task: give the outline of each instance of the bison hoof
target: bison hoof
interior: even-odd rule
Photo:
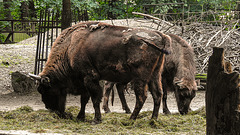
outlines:
[[[163,110],[163,113],[167,115],[171,114],[172,113],[168,110]]]
[[[99,124],[103,121],[94,119],[91,124],[96,125],[97,124]]]
[[[132,115],[130,116],[130,120],[136,120],[137,117]]]
[[[85,120],[85,115],[78,115],[77,118],[78,120],[84,122]]]
[[[110,113],[111,112],[109,108],[103,108],[105,112],[106,113]]]
[[[65,119],[73,119],[73,115],[70,113],[65,113],[67,112],[61,113],[56,112],[59,117]]]
[[[131,114],[131,113],[130,109],[126,109],[125,112],[125,113],[130,114]]]
[[[82,121],[80,122],[85,122],[85,118],[77,118],[77,120]]]
[[[185,115],[189,112],[186,111],[184,112],[180,112],[181,115]]]

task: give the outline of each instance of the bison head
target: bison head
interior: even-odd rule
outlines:
[[[192,100],[195,96],[196,94],[197,86],[195,80],[190,80],[183,78],[180,80],[178,78],[174,78],[175,90],[175,95],[177,102],[178,109],[180,113],[180,114],[184,115],[182,114],[187,114],[190,109],[190,104]]]
[[[64,112],[65,108],[66,96],[66,92],[65,92],[61,89],[60,85],[58,85],[51,83],[51,81],[49,77],[45,76],[39,76],[31,74],[29,74],[30,76],[31,77],[36,80],[36,84],[38,85],[37,89],[40,94],[41,94],[43,103],[45,104],[45,108],[46,108],[57,113],[60,117],[65,117]]]

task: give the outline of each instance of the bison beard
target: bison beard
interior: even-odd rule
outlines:
[[[99,84],[99,80],[105,80],[118,83],[126,84],[130,81],[133,86],[136,96],[136,105],[130,119],[136,119],[147,97],[148,84],[154,85],[154,89],[149,89],[153,93],[154,101],[154,110],[151,118],[157,118],[162,95],[161,76],[164,60],[164,53],[168,53],[171,45],[171,39],[166,35],[159,32],[140,29],[131,29],[127,27],[113,26],[108,24],[96,22],[83,22],[64,30],[54,43],[43,71],[37,76],[32,76],[40,82],[38,90],[41,93],[43,102],[48,109],[55,111],[59,114],[64,117],[65,113],[65,108],[66,96],[68,93],[77,95],[81,95],[81,109],[77,117],[78,119],[83,120],[85,119],[85,108],[90,96],[92,101],[95,112],[94,123],[98,123],[101,122],[100,104],[103,93],[102,89]]]

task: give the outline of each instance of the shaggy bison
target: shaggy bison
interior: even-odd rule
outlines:
[[[97,123],[101,122],[100,103],[102,99],[103,91],[99,84],[99,80],[105,80],[126,85],[130,81],[132,85],[136,96],[136,105],[130,119],[136,119],[146,99],[148,86],[155,88],[150,90],[153,94],[154,102],[154,108],[152,118],[157,118],[162,95],[161,74],[163,67],[165,54],[168,53],[171,45],[171,39],[166,35],[160,32],[141,29],[128,28],[128,27],[113,26],[105,23],[95,22],[82,22],[64,30],[56,40],[53,45],[47,61],[43,70],[39,75],[30,75],[39,82],[38,90],[42,97],[42,100],[46,108],[56,112],[62,117],[65,117],[65,109],[66,97],[68,93],[76,95],[81,95],[81,109],[77,117],[78,119],[83,120],[85,119],[85,107],[90,97],[92,101],[95,112],[95,116],[93,122]]]
[[[163,96],[163,112],[166,114],[170,114],[170,112],[167,106],[167,91],[174,91],[177,102],[178,109],[181,114],[187,114],[188,112],[191,101],[195,96],[195,93],[197,89],[197,85],[195,81],[195,71],[196,73],[194,58],[194,53],[192,47],[184,40],[178,36],[173,34],[169,34],[172,40],[172,52],[171,54],[166,56],[165,59],[164,69],[162,74]],[[109,95],[113,87],[114,83],[112,82],[107,82],[104,88],[105,90],[103,108],[107,114],[110,110],[108,106],[108,101]],[[127,112],[125,113],[130,113],[130,110],[126,102],[124,95],[124,87],[120,84],[116,84],[117,90],[122,104],[122,108]]]

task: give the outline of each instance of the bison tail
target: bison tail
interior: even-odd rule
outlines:
[[[114,99],[114,88],[112,86],[112,96],[111,101],[113,107]]]
[[[161,36],[163,40],[163,44],[165,45],[164,49],[161,51],[166,54],[170,54],[172,51],[172,41],[171,37],[158,31],[155,32],[157,33]]]

